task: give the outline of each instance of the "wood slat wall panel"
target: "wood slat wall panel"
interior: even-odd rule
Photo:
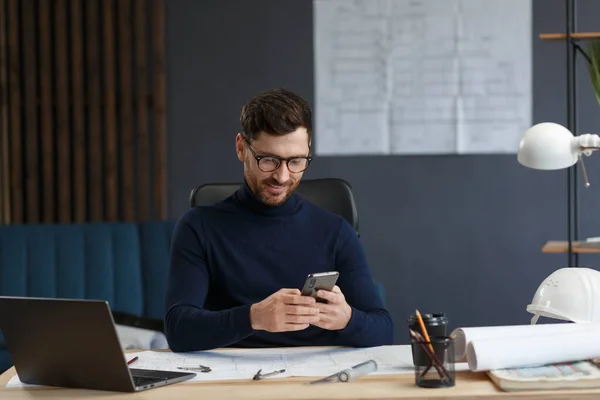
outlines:
[[[117,138],[116,95],[115,90],[116,86],[115,67],[115,42],[114,31],[116,27],[114,20],[114,4],[113,0],[102,0],[103,9],[104,27],[103,35],[104,49],[103,59],[104,63],[104,82],[105,88],[104,92],[105,104],[105,135],[106,140],[105,159],[106,161],[105,165],[106,183],[105,202],[106,217],[109,220],[116,220],[118,216],[118,184],[117,180],[118,170]]]
[[[23,46],[21,50],[23,54],[24,89],[25,115],[28,116],[24,119],[25,131],[25,175],[26,187],[25,191],[27,219],[32,222],[39,222],[39,188],[40,182],[39,178],[38,131],[38,120],[37,105],[38,101],[37,84],[38,79],[37,68],[37,53],[36,55],[37,42],[35,33],[36,27],[35,7],[34,0],[22,0],[22,18]]]
[[[21,132],[22,126],[21,120],[22,116],[22,107],[21,80],[22,74],[21,70],[20,51],[21,43],[19,9],[19,0],[8,0],[8,33],[7,37],[9,58],[9,72],[8,76],[9,104],[10,109],[9,118],[10,150],[11,155],[10,172],[10,177],[11,223],[22,223],[24,220],[23,205],[24,197],[24,180],[22,162],[22,136]]]
[[[52,10],[50,2],[42,1],[39,5],[38,13],[39,29],[40,79],[41,119],[40,124],[41,146],[42,181],[42,192],[43,196],[42,209],[42,221],[48,223],[54,222],[56,206],[55,198],[54,159],[55,148],[54,142],[53,83],[53,51],[51,39],[52,29]]]
[[[148,75],[147,52],[146,39],[147,41],[147,28],[146,24],[148,16],[145,0],[135,0],[135,18],[136,68],[135,73],[137,76],[136,95],[137,115],[137,147],[138,153],[137,178],[137,199],[151,198],[150,185],[150,173],[148,108],[146,103],[148,90]],[[148,201],[140,201],[138,211],[138,218],[142,220],[148,219],[150,215],[150,205]]]
[[[58,221],[63,223],[71,220],[72,209],[71,194],[71,138],[70,109],[69,82],[68,37],[67,33],[68,21],[67,17],[68,5],[66,0],[55,0],[55,40],[56,58],[55,62],[56,68],[56,86],[57,134],[58,166],[58,178],[57,182],[58,196]]]
[[[154,81],[153,79],[154,104],[153,117],[155,162],[154,177],[155,182],[156,214],[162,219],[167,219],[166,181],[167,177],[166,164],[166,115],[165,92],[165,72],[164,11],[164,0],[154,0],[152,8],[153,21],[152,25],[153,43],[153,57]]]
[[[0,0],[0,151],[0,157],[3,157],[0,161],[0,223],[5,223],[7,224],[11,222],[10,195],[10,174],[9,130],[8,121],[9,116],[8,103],[8,59],[7,36],[3,33],[7,32],[7,0]]]
[[[164,2],[160,0],[0,0],[0,157],[0,223],[38,223],[102,221],[128,221],[166,218],[166,139],[164,43]]]
[[[136,218],[135,211],[136,204],[132,201],[127,200],[135,198],[134,183],[134,168],[135,162],[134,143],[133,141],[135,134],[133,127],[133,118],[135,114],[132,110],[132,80],[131,76],[132,72],[132,47],[131,42],[132,38],[131,29],[133,27],[131,13],[131,4],[130,0],[119,0],[119,46],[120,80],[119,90],[121,94],[120,103],[121,139],[121,176],[122,180],[121,203],[123,206],[123,218],[126,220],[133,220]]]
[[[86,33],[86,79],[85,83],[87,90],[87,122],[88,166],[89,172],[88,176],[89,190],[87,198],[90,210],[88,217],[89,221],[100,221],[104,220],[103,205],[104,192],[103,187],[104,176],[102,172],[103,168],[102,160],[101,113],[100,97],[101,93],[100,80],[100,65],[101,61],[100,50],[100,22],[98,17],[100,9],[98,0],[87,0],[85,4],[86,14]]]
[[[84,61],[83,38],[82,9],[81,0],[71,0],[70,5],[71,29],[70,33],[71,43],[71,66],[72,100],[73,104],[72,111],[73,122],[72,129],[73,156],[73,198],[74,212],[73,221],[80,223],[86,221],[87,217],[87,213],[86,194],[88,185],[86,176],[87,164],[86,132],[85,123],[86,119],[85,110]]]

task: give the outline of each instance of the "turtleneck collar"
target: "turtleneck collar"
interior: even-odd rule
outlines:
[[[281,205],[273,206],[265,204],[257,197],[253,194],[246,180],[244,178],[244,182],[236,192],[234,197],[242,206],[253,212],[265,215],[278,216],[288,215],[294,213],[299,205],[298,196],[295,192],[283,203]]]

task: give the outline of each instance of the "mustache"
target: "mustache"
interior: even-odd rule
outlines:
[[[273,179],[268,179],[263,181],[263,184],[267,185],[271,185],[279,187],[280,186],[284,187],[288,187],[292,186],[292,184],[291,180],[286,182],[282,184]]]

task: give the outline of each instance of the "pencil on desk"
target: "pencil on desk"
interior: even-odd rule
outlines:
[[[128,361],[127,364],[130,365],[134,362],[138,360],[138,356],[135,356],[135,357]]]

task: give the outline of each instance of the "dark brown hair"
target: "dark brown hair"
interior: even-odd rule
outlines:
[[[299,96],[287,90],[280,88],[258,94],[242,107],[240,119],[242,132],[250,141],[256,138],[260,132],[264,132],[274,135],[284,135],[294,131],[300,127],[306,128],[309,136],[309,141],[312,136],[312,115],[311,110],[307,102]]]

